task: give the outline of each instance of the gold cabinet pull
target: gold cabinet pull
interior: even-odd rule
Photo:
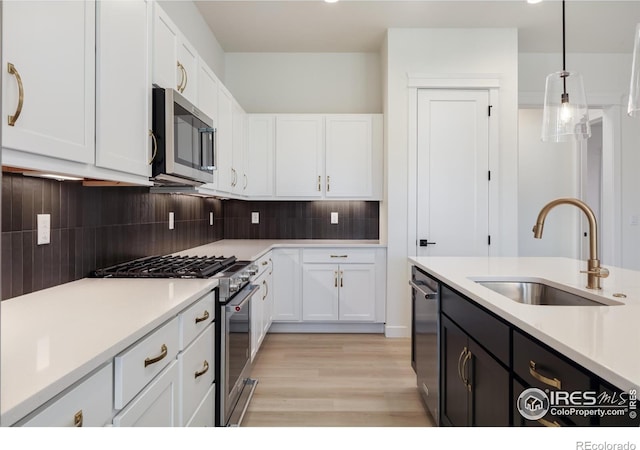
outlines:
[[[268,264],[268,262],[267,261],[263,261],[262,264],[263,266]]]
[[[466,355],[467,349],[468,348],[464,347],[459,356],[458,360],[457,367],[459,378],[460,380],[464,382],[464,380],[462,374],[462,363],[463,359]]]
[[[246,189],[248,185],[248,178],[246,174],[243,174],[244,181],[243,190],[247,190]]]
[[[206,310],[205,310],[202,317],[197,317],[195,318],[195,322],[196,324],[203,321],[207,320],[210,316],[208,311]]]
[[[334,287],[337,287],[338,285],[338,272],[336,271],[334,271]]]
[[[472,388],[469,378],[466,377],[466,373],[467,363],[471,360],[472,356],[472,352],[468,350],[462,362],[462,368],[461,373],[462,371],[463,382],[466,386],[468,391],[471,392]]]
[[[343,287],[343,271],[340,271],[340,287]]]
[[[264,279],[262,283],[266,291],[264,295],[263,296],[262,300],[264,301],[268,295],[269,291],[268,285],[266,281]]]
[[[330,255],[330,258],[348,258],[348,255],[332,255],[334,254]]]
[[[151,165],[154,160],[157,154],[157,140],[152,130],[149,130],[148,135],[152,138],[153,146],[152,154],[151,159],[150,159],[148,164]]]
[[[83,425],[83,412],[84,411],[80,410],[74,414],[74,427],[82,427]]]
[[[318,176],[318,187],[317,189],[320,193],[321,189],[321,176]]]
[[[177,89],[181,94],[184,90],[183,84],[184,82],[186,87],[186,85],[185,81],[186,77],[186,70],[185,70],[183,65],[178,61],[177,62],[177,67],[180,69],[181,73],[181,78],[182,78],[180,82],[177,86]]]
[[[209,363],[205,360],[204,359],[203,365],[203,369],[200,371],[196,371],[195,373],[195,377],[196,379],[201,376],[205,374],[209,369]]]
[[[544,418],[540,418],[536,420],[541,424],[546,427],[561,427],[561,425],[556,421],[551,422],[551,421],[543,419]]]
[[[271,258],[269,258],[269,263],[271,264],[271,268],[269,274],[270,276],[272,273],[272,271],[273,263]]]
[[[536,363],[532,360],[530,360],[529,365],[529,372],[532,377],[537,380],[549,386],[553,387],[557,389],[561,389],[561,381],[556,378],[550,378],[543,375],[539,373],[536,369]]]
[[[146,358],[144,362],[144,366],[146,367],[150,365],[160,361],[166,357],[168,353],[168,351],[167,347],[164,343],[161,347],[161,354],[155,357],[151,358]]]
[[[327,192],[331,191],[330,190],[330,176],[327,176]]]
[[[24,97],[24,89],[21,77],[18,71],[12,63],[8,63],[8,73],[15,76],[18,86],[19,95],[18,100],[18,105],[14,114],[8,116],[8,126],[14,126],[20,115],[23,107]]]
[[[185,93],[184,92],[186,89],[188,82],[188,72],[187,72],[185,67],[182,64],[182,69],[184,73],[184,84],[181,92]]]

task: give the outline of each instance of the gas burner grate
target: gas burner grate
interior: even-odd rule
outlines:
[[[117,278],[208,278],[232,266],[236,261],[236,257],[178,256],[151,256],[95,270],[90,276],[100,278],[110,277]]]

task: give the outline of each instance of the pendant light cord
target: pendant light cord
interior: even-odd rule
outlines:
[[[562,0],[562,41],[563,63],[563,77],[562,75],[563,81],[563,97],[568,101],[566,86],[566,79],[567,75],[566,70],[566,61],[565,38],[565,0]]]

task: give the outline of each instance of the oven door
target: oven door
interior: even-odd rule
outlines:
[[[223,341],[221,347],[221,362],[223,366],[221,370],[221,403],[220,407],[221,425],[226,426],[239,425],[246,410],[252,392],[244,392],[246,387],[251,368],[251,297],[258,291],[259,286],[250,284],[245,287],[229,302],[223,306],[223,316],[221,337]]]

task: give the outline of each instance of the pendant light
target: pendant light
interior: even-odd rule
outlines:
[[[582,77],[579,73],[566,71],[565,28],[565,1],[562,0],[562,48],[563,66],[562,71],[553,73],[547,76],[546,80],[542,132],[542,141],[547,142],[562,142],[584,140],[591,136],[586,98]]]
[[[631,116],[636,117],[640,116],[640,24],[638,24],[635,31],[634,42],[634,47],[632,69],[629,100],[628,107],[628,114]]]

